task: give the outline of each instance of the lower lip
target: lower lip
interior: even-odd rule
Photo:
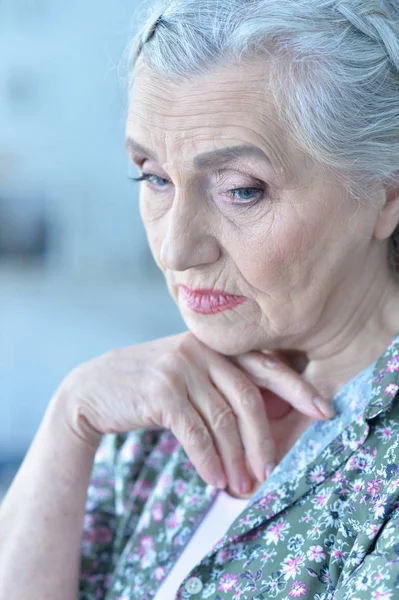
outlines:
[[[230,310],[246,301],[245,297],[232,296],[208,293],[199,293],[193,292],[184,286],[180,286],[180,296],[189,308],[198,313],[203,314],[214,314]]]

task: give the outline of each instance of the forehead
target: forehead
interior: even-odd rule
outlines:
[[[220,148],[231,143],[246,143],[258,146],[269,158],[274,170],[292,172],[295,166],[292,150],[289,146],[287,135],[279,121],[274,100],[268,86],[267,68],[260,62],[254,62],[248,65],[232,66],[216,69],[206,74],[187,80],[176,82],[161,76],[144,64],[137,65],[129,102],[129,111],[127,123],[127,134],[145,146],[154,145],[174,153],[192,152],[194,147],[196,152]]]

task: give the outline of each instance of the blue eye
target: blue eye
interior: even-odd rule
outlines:
[[[141,177],[137,178],[131,178],[132,180],[136,182],[149,181],[161,187],[166,187],[164,186],[165,185],[159,184],[159,182],[163,182],[164,184],[168,184],[169,180],[161,178],[155,175],[147,173],[143,173]]]
[[[250,207],[254,205],[266,195],[266,188],[246,187],[248,188],[236,188],[228,191],[226,194],[238,201],[230,203],[233,205]],[[171,183],[168,179],[165,179],[149,173],[144,172],[140,178],[129,178],[138,183],[139,182],[148,181],[157,187],[164,188]]]
[[[228,194],[229,192],[233,197],[243,201],[242,204],[248,204],[259,199],[260,196],[263,196],[265,190],[262,188],[236,188],[236,189],[229,190]]]

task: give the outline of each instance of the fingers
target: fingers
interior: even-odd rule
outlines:
[[[313,385],[308,382],[298,373],[274,355],[265,354],[257,352],[250,352],[246,354],[235,356],[232,361],[251,375],[251,379],[259,386],[267,389],[286,401],[293,407],[302,413],[314,419],[328,419],[333,418],[335,414],[328,400],[322,398]]]
[[[247,470],[246,451],[243,444],[242,434],[236,414],[232,406],[208,378],[203,380],[192,386],[193,403],[207,425],[219,454],[230,486],[237,494],[245,495],[249,494],[253,487],[253,481]]]
[[[189,404],[182,402],[180,407],[177,408],[172,422],[170,428],[176,437],[183,446],[188,456],[201,478],[206,482],[220,489],[224,489],[227,485],[227,481],[221,460],[211,434],[207,426],[197,411]]]
[[[255,384],[237,367],[231,364],[231,368],[223,364],[223,369],[212,366],[209,371],[211,379],[216,387],[227,400],[235,414],[237,421],[238,432],[245,450],[246,457],[255,475],[260,482],[264,482],[266,478],[276,463],[276,452],[261,393]]]

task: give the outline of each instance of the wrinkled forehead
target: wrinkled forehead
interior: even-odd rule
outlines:
[[[233,66],[215,70],[205,75],[178,82],[163,77],[141,63],[136,69],[129,100],[129,109],[126,134],[144,145],[155,144],[158,152],[175,154],[187,160],[189,155],[222,147],[231,143],[256,145],[265,153],[276,173],[297,174],[302,154],[289,143],[287,133],[279,120],[274,100],[267,83],[267,73],[264,65]],[[164,156],[164,160],[171,160],[170,156]]]

